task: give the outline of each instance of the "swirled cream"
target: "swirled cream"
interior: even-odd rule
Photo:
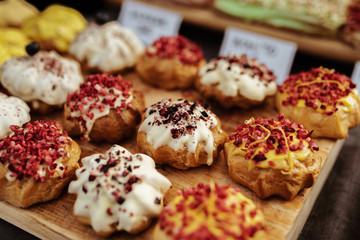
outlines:
[[[215,85],[224,95],[234,97],[239,94],[249,99],[257,101],[263,101],[267,95],[275,95],[277,87],[276,82],[276,78],[273,72],[264,65],[258,62],[257,60],[249,58],[245,55],[233,56],[220,57],[213,59],[204,67],[199,71],[200,81],[202,85]]]
[[[21,126],[25,123],[30,121],[30,109],[26,103],[20,99],[16,97],[10,97],[2,93],[0,93],[0,139],[4,137],[9,133],[11,132],[10,127],[12,125]]]
[[[145,49],[143,45],[134,33],[129,29],[122,27],[116,20],[102,25],[90,24],[84,31],[80,33],[72,43],[70,47],[69,52],[73,55],[80,61],[85,62],[92,68],[97,68],[104,72],[110,72],[119,71],[126,68],[134,66],[137,59],[144,51]]]
[[[130,107],[131,107],[131,102],[134,98],[133,93],[133,85],[129,82],[125,81],[121,76],[110,76],[107,74],[96,74],[92,75],[89,75],[84,83],[80,85],[80,89],[67,97],[66,106],[70,108],[70,117],[75,118],[79,121],[81,130],[81,137],[90,140],[89,135],[96,120],[109,114],[111,107],[115,109],[120,116],[121,111]]]
[[[64,58],[55,52],[40,51],[33,56],[28,56],[13,58],[4,63],[1,68],[1,84],[12,94],[28,102],[40,100],[49,105],[59,105],[65,103],[67,95],[77,90],[80,84],[83,80],[79,65],[76,61]]]
[[[76,171],[77,179],[70,184],[69,189],[69,193],[76,193],[77,197],[74,207],[74,214],[81,217],[90,218],[93,229],[97,232],[106,233],[123,230],[130,232],[135,229],[151,218],[159,215],[163,207],[163,196],[171,186],[170,181],[155,170],[155,163],[149,156],[142,154],[132,154],[124,148],[118,145],[114,145],[104,154],[95,154],[82,159],[83,166]]]
[[[216,127],[218,124],[216,117],[212,112],[196,102],[193,103],[186,100],[180,100],[174,101],[170,100],[164,100],[153,105],[146,109],[145,115],[145,119],[141,125],[139,131],[145,132],[147,137],[147,141],[152,144],[155,149],[163,145],[167,145],[176,151],[182,148],[187,148],[189,151],[194,153],[201,142],[205,143],[205,150],[207,154],[207,164],[210,165],[213,163],[213,153],[215,146],[213,134],[210,129]]]

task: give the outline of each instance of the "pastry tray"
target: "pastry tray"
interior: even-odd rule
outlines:
[[[265,215],[269,238],[274,240],[285,239],[296,239],[300,233],[303,226],[325,181],[335,162],[345,140],[318,139],[317,142],[320,147],[319,153],[323,156],[322,168],[319,177],[312,188],[301,191],[292,201],[286,201],[274,196],[263,201],[248,189],[232,181],[228,174],[227,166],[222,153],[212,166],[206,166],[185,170],[179,170],[166,166],[158,167],[158,171],[165,175],[173,184],[165,198],[165,203],[169,202],[175,195],[178,190],[195,185],[200,182],[207,183],[214,178],[218,184],[228,184],[238,187],[245,196],[253,200],[256,205],[262,210]],[[37,204],[27,209],[20,209],[0,200],[0,217],[26,231],[42,239],[90,239],[104,239],[97,236],[91,227],[83,225],[76,221],[72,213],[75,196],[67,193],[66,188],[60,198],[44,203]],[[237,125],[252,117],[275,117],[277,113],[274,107],[274,99],[270,98],[263,105],[249,110],[233,109],[226,111],[215,104],[211,104],[213,112],[219,117],[222,123],[222,127],[228,134],[236,129]],[[183,98],[192,101],[202,99],[195,90],[169,91],[152,87],[140,81],[136,73],[129,72],[123,77],[134,84],[135,88],[145,93],[145,104],[148,106],[164,98],[178,99]],[[82,158],[94,153],[105,152],[112,144],[106,143],[94,144],[75,139],[79,144],[82,150]],[[151,227],[137,235],[131,235],[124,232],[115,233],[105,239],[152,239],[152,232],[157,219],[154,219]],[[118,143],[134,153],[138,152],[135,137],[122,141]],[[32,120],[41,119],[58,120],[61,124],[63,117],[62,112],[58,112],[52,115],[40,117],[32,115]]]
[[[277,28],[261,24],[251,23],[242,20],[222,13],[212,8],[211,6],[203,8],[169,3],[164,0],[135,0],[178,13],[182,16],[184,21],[193,24],[216,30],[223,31],[228,27],[232,27],[281,39],[291,41],[297,44],[299,51],[339,61],[343,61],[351,63],[360,60],[360,50],[356,50],[351,46],[340,39],[317,36],[303,33],[285,29]],[[116,5],[120,5],[125,0],[107,0],[108,3]]]

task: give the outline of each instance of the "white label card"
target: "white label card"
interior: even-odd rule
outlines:
[[[277,77],[277,82],[280,86],[285,79],[289,75],[297,48],[295,43],[270,37],[230,27],[226,29],[223,41],[220,50],[219,55],[224,56],[230,54],[245,54],[249,57],[254,58],[268,67],[273,70]]]
[[[132,29],[142,42],[147,46],[151,45],[153,41],[163,36],[170,36],[177,35],[179,30],[182,19],[181,15],[176,13],[149,5],[134,1],[129,0],[123,2],[119,16],[119,20],[122,25],[131,29]]]
[[[360,92],[360,61],[357,61],[354,68],[351,78],[352,80],[357,86],[358,91]]]

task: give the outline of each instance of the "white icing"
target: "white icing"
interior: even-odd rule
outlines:
[[[83,79],[78,63],[73,60],[64,58],[55,52],[49,52],[41,51],[33,56],[29,56],[13,58],[4,63],[1,68],[1,83],[11,94],[19,97],[27,102],[40,100],[50,105],[58,105],[64,103],[68,94],[77,90]]]
[[[73,55],[80,61],[86,61],[90,67],[96,67],[105,72],[117,71],[125,68],[134,66],[138,57],[143,53],[145,49],[144,46],[133,32],[129,29],[123,27],[116,21],[112,21],[100,26],[99,25],[91,24],[75,38],[70,47],[69,52]]]
[[[97,98],[92,98],[86,97],[84,100],[85,104],[82,104],[83,108],[82,112],[79,110],[75,111],[71,111],[70,117],[77,118],[81,116],[84,120],[86,129],[80,124],[81,132],[85,134],[83,135],[85,139],[90,140],[89,135],[96,120],[100,118],[109,114],[110,113],[110,109],[120,107],[123,109],[122,105],[127,106],[133,99],[133,94],[131,94],[127,97],[124,96],[122,91],[115,88],[100,88],[103,91],[109,92],[110,89],[114,92],[112,95],[113,96],[119,95],[117,96],[113,106],[107,105],[109,104],[104,104],[102,110],[95,108],[90,108],[90,105],[101,102],[110,95],[105,95],[99,94]],[[93,113],[93,118],[88,117]],[[90,113],[86,114],[83,113]],[[72,104],[72,102],[69,103]]]
[[[215,59],[210,61],[207,65],[200,69],[199,74],[201,78],[200,80],[201,84],[206,85],[214,85],[227,96],[236,97],[239,93],[249,99],[259,101],[263,101],[265,97],[271,95],[275,94],[277,89],[277,85],[275,81],[269,82],[264,81],[260,79],[258,75],[254,74],[253,70],[245,69],[236,63],[230,63],[224,59],[217,60]]]
[[[69,184],[69,192],[78,194],[74,206],[74,215],[90,218],[92,226],[96,232],[112,232],[111,225],[115,226],[118,231],[123,230],[130,231],[142,225],[146,220],[159,215],[163,207],[163,196],[171,186],[170,181],[165,177],[156,171],[154,161],[149,156],[142,154],[132,154],[124,148],[118,145],[114,145],[104,154],[95,154],[82,159],[83,166],[76,171],[77,179]],[[133,175],[140,179],[135,183],[131,184],[132,190],[126,193],[125,188],[126,184]],[[110,161],[118,161],[115,166],[109,168],[107,172],[101,171],[103,166],[112,162]],[[124,201],[120,204],[116,199],[115,195],[123,197]],[[93,181],[89,181],[90,174],[97,177]]]
[[[25,102],[20,99],[16,97],[9,97],[6,95],[2,93],[0,93],[0,139],[4,137],[11,132],[10,127],[10,125],[14,125],[21,126],[25,123],[29,121],[30,121],[30,113],[29,115],[30,110],[28,106]]]
[[[198,104],[190,114],[190,107],[193,103],[184,104],[184,100],[180,100],[172,102],[171,100],[163,100],[163,101],[153,105],[146,109],[145,118],[138,131],[146,132],[147,137],[147,141],[152,144],[155,149],[163,145],[167,145],[176,151],[182,148],[185,148],[194,153],[201,142],[205,143],[205,150],[207,154],[207,164],[210,165],[213,163],[213,152],[215,148],[213,135],[210,129],[216,127],[218,124],[217,120],[214,114]],[[161,109],[165,106],[173,106],[179,104],[183,105],[177,109],[177,115],[188,114],[188,117],[183,117],[176,123],[169,121],[169,123],[153,124],[154,122],[159,121],[163,122],[165,118],[159,114],[159,109]],[[190,125],[195,127],[193,131],[184,133],[179,138],[173,138],[172,135],[171,130],[175,128],[182,128],[188,125]],[[208,116],[206,120],[200,119],[203,117],[201,113],[205,111]],[[151,115],[151,111],[155,111]]]

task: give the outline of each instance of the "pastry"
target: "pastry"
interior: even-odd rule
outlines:
[[[140,232],[150,225],[151,219],[158,216],[163,207],[163,196],[171,186],[170,181],[165,177],[156,171],[154,162],[150,157],[143,154],[132,154],[124,148],[118,145],[114,145],[104,154],[95,154],[82,159],[83,166],[76,171],[77,179],[70,184],[68,192],[77,194],[73,212],[75,216],[80,222],[91,226],[98,235],[107,236],[116,231],[126,231],[134,234]]]
[[[81,13],[74,9],[65,6],[54,4],[48,7],[43,11],[39,14],[26,20],[22,25],[23,31],[32,39],[40,43],[42,49],[51,50],[55,50],[62,53],[66,53],[71,43],[78,33],[86,27],[87,23],[86,19],[82,15]]]
[[[254,105],[262,104],[267,96],[275,95],[277,87],[275,74],[268,68],[264,65],[260,63],[255,59],[246,57],[246,55],[234,56],[230,56],[221,56],[211,60],[207,65],[200,69],[199,76],[196,81],[196,87],[205,97],[214,99],[226,108],[234,107],[249,108]]]
[[[30,109],[26,103],[20,99],[16,97],[9,97],[6,95],[0,92],[0,139],[1,139],[6,136],[11,132],[10,127],[12,125],[21,126],[25,123],[30,121]]]
[[[0,66],[9,59],[13,57],[23,56],[27,55],[26,51],[25,50],[26,45],[32,41],[20,30],[15,28],[0,28]]]
[[[81,32],[71,44],[69,51],[78,61],[82,62],[85,67],[85,69],[91,72],[96,71],[111,73],[122,71],[126,69],[134,67],[138,58],[144,51],[144,47],[136,35],[129,29],[122,26],[116,21],[111,21],[102,25],[98,25],[94,23],[89,25],[85,30]]]
[[[120,76],[111,76],[107,74],[97,74],[95,75],[89,75],[84,83],[80,85],[80,89],[68,96],[64,110],[65,119],[64,120],[64,129],[72,136],[80,136],[84,140],[100,141],[117,142],[124,138],[135,134],[136,127],[141,121],[141,115],[144,110],[144,101],[142,93],[134,90],[132,83],[126,81]]]
[[[251,189],[260,198],[266,198],[273,195],[279,196],[287,200],[293,199],[297,195],[299,191],[305,188],[311,187],[317,178],[321,167],[322,157],[315,152],[319,150],[318,145],[311,138],[311,132],[307,131],[303,126],[285,119],[283,115],[279,114],[276,121],[273,118],[265,119],[260,118],[247,120],[244,125],[239,125],[236,130],[229,137],[229,141],[225,143],[224,150],[225,159],[226,159],[230,176],[234,181],[243,185]]]
[[[20,27],[22,23],[31,17],[36,16],[39,12],[36,7],[35,7],[26,1],[24,0],[2,0],[4,1],[0,1],[0,27]],[[1,38],[1,33],[0,36]]]
[[[79,65],[76,61],[65,58],[53,51],[49,52],[43,51],[39,51],[35,55],[18,57],[10,59],[1,66],[1,83],[3,86],[10,94],[18,97],[29,103],[30,107],[36,112],[44,114],[49,112],[57,108],[62,107],[66,100],[67,94],[74,92],[78,89],[83,80]]]
[[[351,43],[356,47],[360,47],[360,20],[358,16],[360,12],[360,1],[356,0],[304,0],[300,1],[296,0],[228,0],[214,0],[214,8],[223,13],[250,22],[255,22],[270,25],[275,27],[288,29],[311,34],[329,36],[335,38],[340,38]]]
[[[177,35],[179,36],[162,37],[152,43],[153,44],[147,48],[145,52],[139,59],[136,65],[136,70],[144,81],[156,86],[167,89],[183,88],[187,88],[192,86],[197,76],[199,68],[205,65],[205,60],[203,56],[203,53],[200,47],[183,36]]]
[[[37,121],[32,124],[28,122],[23,125],[23,127],[11,126],[11,133],[0,141],[0,200],[4,200],[16,206],[24,208],[28,207],[36,203],[43,202],[59,197],[62,191],[75,176],[75,171],[79,166],[78,162],[81,151],[77,143],[69,138],[66,132],[62,131],[59,123],[48,121]]]
[[[345,138],[348,133],[348,129],[357,126],[360,122],[360,101],[356,87],[349,77],[343,74],[338,73],[333,69],[328,69],[323,67],[319,67],[296,74],[290,75],[279,88],[276,97],[276,106],[280,112],[284,114],[288,118],[293,121],[303,124],[306,129],[314,130],[313,137]]]
[[[264,216],[262,212],[256,207],[252,201],[240,193],[239,189],[234,187],[217,185],[212,182],[208,186],[200,183],[195,187],[190,187],[184,190],[179,191],[176,197],[164,208],[159,217],[159,221],[155,227],[153,238],[162,240],[183,239],[240,239],[244,240],[253,239],[267,239]]]
[[[168,164],[176,168],[183,169],[200,166],[205,164],[209,166],[213,163],[227,138],[227,134],[221,129],[221,123],[217,116],[213,113],[206,106],[202,107],[200,103],[181,100],[174,101],[170,99],[153,104],[145,110],[145,118],[139,128],[137,136],[137,144],[139,149],[153,158],[157,164]]]

